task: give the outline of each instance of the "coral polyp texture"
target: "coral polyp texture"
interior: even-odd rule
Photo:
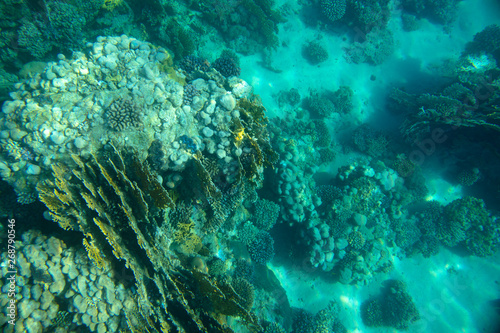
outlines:
[[[346,11],[346,1],[344,0],[321,0],[320,5],[322,13],[324,14],[326,18],[332,22],[334,22],[342,18],[344,15]]]

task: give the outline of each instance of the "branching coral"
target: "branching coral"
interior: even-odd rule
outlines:
[[[447,243],[450,243],[449,237],[451,237],[451,246],[463,242],[470,253],[477,256],[488,256],[493,254],[499,241],[498,237],[499,233],[500,221],[490,215],[486,209],[483,200],[472,197],[467,197],[455,200],[444,208],[445,225],[440,228],[445,228],[441,234],[441,239]]]
[[[380,326],[389,326],[398,329],[406,329],[414,322],[420,318],[419,312],[414,303],[411,296],[407,293],[405,284],[401,281],[395,280],[387,280],[385,284],[384,288],[380,297],[363,302],[361,306],[361,315],[364,322],[367,326],[377,327]]]
[[[344,0],[321,0],[320,5],[322,13],[331,21],[334,22],[342,18],[344,15],[346,11],[346,1]]]
[[[273,227],[277,220],[279,216],[279,212],[280,208],[279,205],[271,201],[264,199],[258,199],[254,204],[255,211],[254,213],[254,217],[256,225],[263,230],[269,231]]]
[[[396,44],[392,32],[386,29],[372,30],[366,36],[366,40],[361,43],[356,41],[352,46],[344,49],[345,53],[345,58],[348,62],[359,63],[367,63],[375,65],[379,65],[388,59],[392,54],[396,48]]]
[[[304,45],[302,49],[302,54],[305,59],[313,65],[315,65],[325,61],[328,60],[329,56],[327,51],[320,43],[316,41],[312,41]]]
[[[500,113],[496,100],[499,93],[500,86],[496,80],[485,80],[485,77],[496,77],[497,73],[495,60],[484,54],[480,56],[463,55],[454,66],[453,73],[455,82],[446,87],[439,93],[415,95],[408,94],[401,91],[395,91],[390,98],[393,104],[391,108],[400,112],[404,110],[407,116],[402,126],[402,132],[411,141],[419,140],[437,127],[441,127],[441,131],[445,129],[457,129],[467,127],[478,127],[500,131]]]
[[[453,0],[402,0],[402,6],[405,12],[413,14],[420,18],[421,17],[429,19],[441,24],[448,25],[452,23],[457,17],[457,6],[458,2]]]
[[[274,258],[274,241],[270,234],[266,231],[262,231],[257,234],[254,240],[250,243],[248,247],[251,259],[255,262],[261,264],[265,264]]]

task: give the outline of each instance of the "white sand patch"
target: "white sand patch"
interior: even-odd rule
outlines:
[[[291,306],[303,308],[314,313],[326,307],[330,301],[335,300],[341,306],[340,317],[343,323],[350,332],[396,332],[389,328],[376,328],[366,327],[362,322],[359,309],[362,302],[380,294],[381,282],[387,279],[396,279],[404,281],[407,286],[407,292],[412,296],[422,318],[408,329],[409,333],[426,332],[455,333],[459,332],[476,333],[495,333],[494,328],[500,317],[489,304],[490,301],[500,298],[500,288],[497,280],[500,272],[500,254],[488,258],[468,257],[459,257],[445,248],[436,256],[425,259],[419,255],[412,258],[406,258],[401,261],[395,258],[395,269],[390,274],[379,274],[366,286],[343,285],[339,283],[329,283],[318,277],[314,277],[314,272],[308,273],[296,269],[291,271],[282,266],[276,267],[269,265],[279,279],[287,293]]]

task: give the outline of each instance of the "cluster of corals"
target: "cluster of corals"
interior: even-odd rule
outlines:
[[[274,241],[272,237],[268,232],[264,231],[260,231],[250,243],[248,247],[249,253],[251,258],[253,262],[260,264],[265,264],[273,259],[275,254],[274,249]]]
[[[188,84],[184,86],[183,93],[183,105],[187,105],[189,106],[192,102],[194,97],[199,95],[200,94],[196,87],[192,84]]]
[[[259,327],[256,317],[249,312],[252,301],[252,287],[241,281],[232,286],[224,279],[216,280],[209,276],[205,258],[215,259],[215,247],[203,247],[202,240],[193,221],[204,218],[206,228],[210,227],[209,217],[196,211],[189,205],[195,195],[204,195],[198,192],[203,186],[211,193],[214,212],[220,200],[220,190],[216,189],[205,170],[192,171],[190,182],[184,183],[190,200],[183,200],[184,192],[176,192],[176,204],[170,197],[168,192],[158,181],[158,175],[136,157],[136,153],[129,151],[118,152],[113,146],[100,150],[84,162],[75,155],[73,173],[79,177],[73,177],[71,184],[60,181],[69,170],[61,163],[54,171],[57,185],[49,182],[39,187],[41,199],[51,211],[53,219],[66,229],[93,230],[85,236],[84,244],[89,256],[98,267],[114,267],[118,260],[125,260],[139,295],[124,311],[127,318],[142,316],[140,323],[133,321],[134,326],[152,322],[151,316],[156,312],[156,318],[162,318],[158,327],[198,327],[199,331],[206,332],[208,327],[215,331],[223,331],[212,315],[195,312],[190,304],[177,302],[185,297],[180,295],[197,287],[196,305],[202,299],[210,301],[214,313],[240,317],[248,325]],[[272,237],[261,234],[253,241],[255,262],[266,263],[274,254]],[[137,300],[148,310],[143,314],[138,315]],[[153,279],[145,271],[155,267],[157,274]],[[168,218],[168,211],[177,206],[171,222]],[[182,309],[182,318],[176,316],[178,312],[166,309]],[[174,285],[172,290],[165,286],[165,280]],[[148,330],[159,331],[157,327],[149,325]],[[58,197],[55,193],[63,193],[65,203],[61,202],[62,194]],[[211,243],[216,245],[217,239],[212,235]],[[163,248],[159,253],[155,248]],[[191,186],[197,187],[195,192]]]
[[[334,302],[330,302],[326,307],[318,312],[314,315],[302,309],[293,309],[293,332],[315,332],[313,333],[326,332],[347,333],[347,330],[340,321],[338,317],[339,313],[338,305]]]
[[[352,89],[348,86],[340,86],[338,90],[333,93],[330,99],[335,107],[335,111],[342,114],[348,114],[352,111],[353,107],[353,99],[354,93]]]
[[[271,229],[274,225],[279,217],[279,213],[280,209],[279,205],[271,201],[264,199],[258,199],[254,204],[254,212],[253,217],[255,221],[255,225],[261,229],[267,231]]]
[[[321,93],[315,91],[311,91],[310,96],[306,99],[305,104],[305,108],[309,110],[313,117],[314,116],[327,117],[331,115],[335,110],[333,103]]]
[[[433,129],[437,127],[444,129],[452,128],[456,130],[466,127],[479,127],[500,131],[499,119],[500,115],[496,106],[496,97],[499,93],[500,86],[496,81],[488,82],[484,77],[495,76],[498,69],[495,59],[489,54],[485,54],[483,49],[493,44],[486,43],[482,39],[489,40],[489,35],[495,35],[495,31],[500,30],[493,25],[484,30],[485,34],[479,33],[459,60],[447,70],[447,75],[451,76],[453,82],[440,91],[413,95],[397,90],[390,95],[391,109],[399,112],[403,111],[406,115],[406,119],[401,128],[404,135],[411,141],[419,140]],[[477,94],[485,89],[489,92],[486,94]],[[495,49],[499,46],[491,46]]]
[[[322,13],[324,14],[326,18],[332,22],[333,22],[337,21],[343,17],[346,11],[346,1],[344,0],[321,0],[320,5]]]
[[[498,63],[500,60],[500,26],[496,24],[492,25],[489,25],[480,32],[474,35],[473,41],[466,45],[465,53],[472,55],[492,54],[496,59]]]
[[[362,125],[354,131],[353,140],[354,145],[361,151],[366,153],[371,156],[379,156],[383,154],[387,151],[388,141],[386,137],[381,133],[374,130],[366,125]]]
[[[443,221],[444,225],[438,226],[438,237],[443,241],[452,246],[460,243],[464,244],[470,254],[483,257],[493,255],[499,242],[500,228],[500,220],[490,215],[486,209],[483,200],[472,197],[466,197],[454,201],[447,205],[444,209],[445,220]]]
[[[386,29],[376,29],[378,30],[373,30],[366,34],[366,40],[360,42],[356,41],[350,46],[344,49],[345,53],[344,57],[348,62],[352,62],[357,64],[362,63],[368,63],[374,65],[380,65],[390,57],[393,53],[395,51],[396,45],[392,32]]]
[[[199,11],[203,14],[203,18],[211,24],[215,28],[220,31],[224,38],[231,40],[234,46],[241,52],[245,53],[258,51],[258,48],[264,46],[272,47],[276,46],[278,40],[276,35],[277,31],[276,25],[281,19],[280,12],[274,9],[274,1],[238,0],[231,0],[222,2],[213,0],[208,0],[197,4]],[[252,36],[252,38],[242,38],[242,36]],[[235,37],[235,32],[239,35],[237,39]]]
[[[288,91],[280,91],[279,95],[278,96],[278,102],[280,106],[287,104],[291,106],[294,106],[301,102],[301,97],[299,92],[296,88],[292,88]]]
[[[311,41],[313,42],[309,42],[303,46],[302,50],[302,54],[305,59],[310,63],[314,65],[318,64],[327,60],[328,60],[329,56],[328,52],[327,51],[320,43],[316,41]]]
[[[311,122],[312,128],[315,138],[315,146],[320,147],[329,147],[331,143],[332,137],[331,137],[329,129],[324,120],[315,120]]]
[[[458,2],[453,0],[404,0],[401,4],[403,8],[404,12],[415,15],[419,18],[426,18],[441,24],[448,25],[452,23],[456,19],[457,15],[457,6]]]
[[[213,65],[213,68],[217,70],[219,73],[225,77],[238,76],[241,74],[241,69],[239,65],[235,59],[231,57],[221,57],[217,59],[216,59]]]
[[[141,114],[142,112],[136,104],[132,101],[128,99],[120,98],[112,103],[106,111],[105,115],[109,128],[115,131],[122,131],[128,128],[133,127],[138,127],[141,123]]]
[[[123,279],[119,283],[114,271],[108,268],[102,270],[91,263],[83,248],[68,246],[61,240],[53,236],[49,238],[37,230],[30,230],[20,235],[16,242],[17,280],[17,284],[22,284],[19,291],[16,295],[16,330],[21,331],[44,332],[48,330],[61,331],[73,331],[86,325],[88,331],[97,332],[117,331],[126,328],[123,308],[134,302],[133,294],[127,280]],[[2,313],[0,319],[1,325],[6,325],[7,317]],[[7,265],[0,268],[1,273],[7,276]],[[7,253],[3,253],[1,259],[7,261]]]
[[[481,177],[481,173],[480,173],[479,169],[475,168],[471,169],[467,169],[462,171],[458,174],[458,181],[461,185],[466,186],[471,186],[477,182]]]
[[[385,27],[390,17],[391,10],[389,9],[389,0],[379,0],[362,2],[351,0],[347,0],[346,12],[342,20],[356,27],[365,34],[369,33],[372,29],[381,29]]]
[[[380,296],[363,302],[361,306],[361,316],[365,325],[373,327],[387,326],[402,330],[407,328],[414,322],[420,319],[420,314],[411,297],[406,290],[404,282],[396,280],[387,280]]]
[[[484,202],[480,199],[472,197],[465,197],[455,200],[444,207],[434,200],[426,203],[425,208],[416,215],[417,221],[402,221],[393,226],[398,233],[396,241],[409,255],[413,253],[422,253],[424,257],[429,257],[437,254],[441,246],[454,247],[459,247],[466,250],[469,254],[482,257],[489,256],[495,252],[499,242],[500,221],[486,210]]]
[[[397,181],[391,178],[387,168],[378,163],[373,163],[377,168],[377,173],[370,167],[354,166],[343,168],[339,171],[339,180],[333,185],[324,185],[318,186],[316,191],[321,199],[321,205],[315,209],[319,216],[319,221],[306,233],[309,247],[312,249],[310,262],[326,271],[334,271],[339,281],[346,284],[354,283],[359,284],[365,283],[377,272],[386,272],[392,269],[392,261],[385,246],[376,241],[376,235],[397,233],[399,229],[389,222],[391,218],[395,220],[399,216],[393,217],[388,215],[394,208],[387,209],[387,205],[381,205],[385,201],[391,202],[391,206],[396,207],[401,204],[391,198],[390,191]],[[314,222],[309,221],[309,226]]]
[[[183,58],[179,63],[179,67],[185,71],[189,73],[191,73],[197,71],[208,72],[211,68],[211,66],[208,60],[192,55],[188,55]]]

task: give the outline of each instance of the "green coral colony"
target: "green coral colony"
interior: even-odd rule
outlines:
[[[484,199],[464,195],[444,204],[434,200],[426,185],[424,172],[412,150],[394,142],[395,136],[365,124],[352,127],[350,142],[339,142],[331,127],[333,121],[353,122],[355,109],[359,106],[355,90],[345,83],[331,91],[310,89],[307,96],[296,88],[282,90],[274,97],[283,114],[269,119],[264,103],[249,84],[238,77],[244,69],[237,54],[251,55],[263,49],[263,67],[279,75],[270,54],[282,44],[277,30],[305,5],[304,19],[323,27],[360,26],[365,32],[364,40],[355,40],[343,49],[347,63],[381,65],[393,54],[397,44],[389,27],[390,1],[323,0],[300,5],[288,2],[279,7],[269,0],[193,1],[148,1],[141,10],[134,1],[112,0],[77,2],[43,1],[39,8],[24,1],[9,0],[0,5],[10,19],[1,19],[0,90],[3,103],[0,118],[0,164],[1,216],[36,220],[38,225],[20,225],[16,240],[17,272],[16,326],[9,327],[7,314],[0,314],[0,324],[9,332],[348,332],[342,321],[340,300],[333,297],[317,314],[291,305],[283,279],[270,265],[288,265],[310,279],[363,287],[387,278],[399,259],[418,256],[428,259],[447,247],[473,257],[493,256],[498,248],[500,220],[487,209]],[[445,73],[453,78],[440,91],[411,93],[395,88],[388,97],[387,108],[396,115],[405,114],[400,135],[414,142],[425,139],[432,127],[449,127],[456,131],[500,130],[499,92],[500,28],[494,24],[479,32]],[[357,309],[364,326],[408,329],[422,318],[405,281],[388,279],[378,293],[364,299]],[[403,30],[418,31],[423,17],[449,27],[455,20],[455,1],[401,1]],[[463,188],[472,188],[492,171],[464,156],[464,149],[455,149],[462,168],[452,176]],[[304,41],[299,50],[308,66],[322,66],[333,60],[327,40],[317,36]],[[204,53],[213,41],[222,44],[212,65]],[[459,144],[474,148],[485,140],[478,134],[475,142],[464,139]],[[24,62],[19,78],[7,70]],[[478,88],[489,91],[476,101]],[[488,148],[499,159],[494,141]],[[20,48],[8,46],[15,38]],[[37,217],[27,217],[27,206]],[[2,252],[2,262],[7,260],[7,251]],[[3,292],[1,306],[8,303]]]

